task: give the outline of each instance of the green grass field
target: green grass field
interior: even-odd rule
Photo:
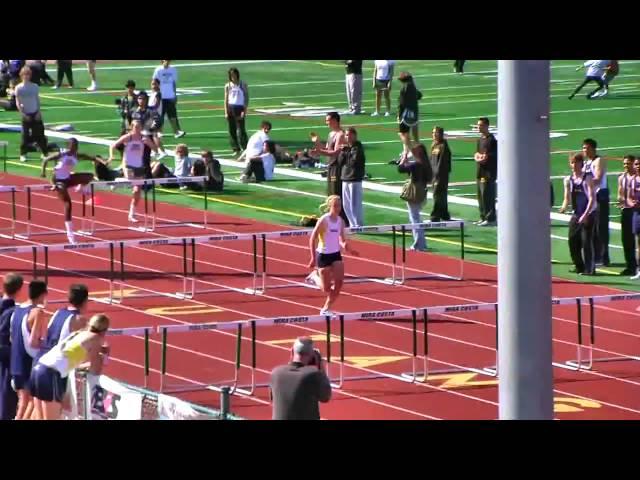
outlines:
[[[337,61],[253,61],[173,61],[180,73],[179,88],[184,90],[178,105],[181,124],[187,135],[183,140],[193,152],[209,147],[219,157],[230,158],[231,153],[223,111],[223,88],[229,67],[236,65],[249,86],[251,99],[247,127],[250,136],[264,117],[273,122],[272,139],[291,151],[309,146],[309,132],[315,131],[325,138],[327,133],[323,116],[294,116],[282,113],[261,113],[256,111],[290,108],[347,109],[343,66]],[[615,80],[607,97],[590,101],[584,97],[594,86],[589,85],[571,102],[567,98],[584,74],[574,70],[582,61],[553,61],[552,65],[551,170],[554,177],[567,174],[567,153],[580,149],[582,138],[593,137],[598,141],[600,152],[610,160],[609,172],[620,172],[623,154],[640,152],[633,115],[640,97],[640,62],[621,62],[621,74]],[[424,143],[429,143],[432,126],[440,125],[450,132],[459,132],[449,141],[454,157],[450,195],[475,199],[475,165],[472,159],[475,143],[471,127],[479,116],[488,116],[493,125],[497,125],[497,61],[468,61],[464,75],[452,74],[452,61],[398,61],[395,75],[404,69],[411,72],[424,96],[421,103],[421,133]],[[43,117],[47,125],[73,124],[77,133],[105,139],[116,139],[121,124],[113,101],[123,94],[126,79],[134,79],[140,88],[148,89],[151,75],[158,62],[153,59],[126,63],[98,62],[99,91],[91,94],[84,89],[90,82],[84,65],[76,66],[74,72],[76,88],[55,90],[42,86]],[[325,183],[279,175],[274,181],[261,185],[238,183],[239,168],[224,167],[226,178],[225,192],[213,197],[212,210],[285,224],[293,224],[303,215],[315,213],[325,191]],[[399,186],[404,179],[388,161],[400,153],[395,117],[372,117],[374,98],[371,82],[373,61],[366,61],[364,76],[364,116],[344,116],[343,126],[356,126],[366,150],[367,171],[375,182]],[[552,227],[553,273],[558,276],[636,290],[640,285],[618,275],[623,266],[619,231],[611,230],[612,267],[599,269],[599,275],[587,280],[572,274],[566,239],[566,224],[554,221]],[[365,218],[367,224],[407,222],[406,205],[394,194],[365,190]],[[496,263],[496,229],[469,226],[466,239],[467,258],[487,263]],[[31,154],[27,165],[18,163],[19,135],[0,131],[0,140],[10,141],[8,169],[10,173],[37,176],[39,172],[39,154]],[[455,232],[440,232],[429,238],[430,246],[436,252],[455,255],[459,247]],[[470,221],[478,219],[477,208],[450,203],[451,215]],[[168,190],[160,199],[200,206],[198,194],[180,195]],[[16,112],[0,112],[0,123],[20,124]],[[171,148],[177,144],[166,121],[164,145]],[[83,145],[85,152],[107,154],[106,146]],[[561,179],[553,179],[557,205],[562,201]],[[609,174],[610,188],[614,196],[617,175]],[[395,108],[398,86],[395,81],[391,108]],[[618,211],[612,207],[612,221],[619,221]],[[59,145],[65,141],[50,138]],[[48,72],[54,76],[55,65]],[[424,209],[428,217],[430,204]]]

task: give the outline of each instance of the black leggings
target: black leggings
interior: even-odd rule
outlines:
[[[578,217],[575,215],[572,216],[569,224],[569,229],[568,240],[571,257],[578,273],[595,273],[594,251],[593,240],[595,225],[595,212],[592,212],[585,220],[583,224],[578,224]]]
[[[230,143],[233,150],[236,151],[246,149],[248,141],[248,138],[245,126],[245,117],[241,117],[242,112],[244,112],[244,107],[230,105],[227,119],[230,138]]]
[[[598,84],[598,88],[597,88],[588,94],[587,97],[591,97],[597,92],[604,88],[605,88],[605,84],[601,78],[596,76],[588,76],[575,90],[572,94],[571,97],[575,96],[586,85],[590,82],[595,82]]]
[[[253,175],[255,175],[256,182],[261,182],[265,181],[265,173],[264,166],[262,161],[251,160],[243,172],[249,179]]]
[[[57,72],[57,85],[59,88],[62,84],[63,79],[66,74],[69,86],[73,87],[72,60],[58,60],[57,63],[58,67]]]
[[[28,146],[32,141],[36,143],[43,154],[47,154],[47,140],[44,134],[44,125],[39,112],[34,114],[22,114],[22,141],[20,147],[20,155],[26,155],[29,149]]]

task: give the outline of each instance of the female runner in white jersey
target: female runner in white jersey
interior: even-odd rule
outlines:
[[[124,176],[127,180],[144,179],[145,175],[144,157],[145,145],[157,154],[157,146],[147,137],[143,136],[142,131],[142,125],[139,120],[134,120],[131,124],[131,132],[122,136],[114,143],[110,147],[110,154],[109,161],[113,160],[116,150],[119,146],[124,145],[124,150],[122,158],[122,169]],[[133,196],[130,205],[128,220],[132,223],[137,223],[138,221],[135,217],[135,213],[136,207],[140,200],[141,194],[141,188],[138,184],[133,187]]]
[[[47,157],[43,159],[41,177],[46,178],[46,168],[49,161],[57,161],[52,178],[53,189],[57,192],[59,199],[64,203],[65,221],[65,228],[69,243],[74,244],[75,240],[72,224],[72,203],[68,191],[69,188],[75,186],[83,188],[93,180],[93,173],[74,173],[73,170],[77,166],[79,158],[105,164],[108,163],[99,156],[91,156],[78,152],[78,141],[74,138],[70,138],[67,145],[67,149]]]
[[[351,249],[348,244],[343,220],[340,216],[341,210],[341,198],[337,195],[331,195],[321,207],[326,213],[319,218],[313,231],[309,242],[311,258],[308,267],[317,269],[318,273],[319,286],[327,295],[326,301],[320,312],[321,315],[333,315],[331,309],[340,294],[344,278],[344,267],[341,255],[341,248],[352,255],[359,256],[357,252]]]
[[[38,418],[46,420],[55,420],[60,419],[62,411],[62,403],[67,389],[67,378],[71,370],[87,368],[90,374],[101,375],[105,358],[109,353],[109,346],[103,342],[109,327],[109,318],[102,314],[97,314],[90,319],[85,329],[74,332],[41,357],[31,371],[30,383],[33,397],[40,401],[35,404],[41,409]]]

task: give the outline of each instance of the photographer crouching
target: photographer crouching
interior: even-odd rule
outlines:
[[[319,350],[314,349],[313,341],[308,337],[300,337],[293,343],[292,354],[292,360],[289,364],[277,367],[272,371],[271,380],[271,397],[273,405],[273,420],[320,420],[319,402],[327,403],[330,399],[332,392],[330,381],[326,374],[323,360]]]

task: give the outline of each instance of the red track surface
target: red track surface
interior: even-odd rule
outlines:
[[[320,292],[299,286],[307,272],[308,251],[305,238],[268,242],[270,285],[291,284],[292,288],[266,290],[266,295],[254,296],[230,291],[198,295],[194,301],[163,298],[127,299],[124,305],[94,304],[94,309],[109,314],[114,328],[212,322],[267,317],[317,314],[323,298]],[[454,375],[430,377],[427,383],[411,384],[388,378],[347,382],[342,390],[335,390],[333,400],[320,408],[324,419],[497,419],[497,380],[487,376],[462,373]],[[640,419],[640,372],[635,362],[598,363],[593,372],[554,369],[557,419]],[[341,313],[496,301],[496,266],[465,262],[465,281],[435,279],[410,281],[402,287],[371,283],[347,285],[335,308]],[[469,312],[437,316],[430,325],[430,369],[471,366],[476,368],[495,364],[495,326],[492,312]],[[411,370],[412,332],[409,320],[387,322],[359,321],[346,323],[345,331],[347,364],[344,375],[351,376],[373,373],[399,374]],[[234,377],[235,333],[212,331],[169,335],[167,383],[183,385],[223,382]],[[181,246],[126,248],[127,283],[135,288],[172,293],[182,288],[182,261]],[[224,285],[242,288],[251,286],[252,252],[249,242],[226,242],[198,246],[198,289]],[[93,292],[107,290],[108,252],[98,251],[51,252],[49,260],[51,297],[61,299],[72,280],[85,282]],[[639,354],[638,302],[622,302],[597,306],[596,355]],[[267,382],[271,368],[287,361],[292,338],[305,334],[317,335],[320,348],[326,352],[323,324],[258,327],[257,382]],[[142,337],[112,337],[112,359],[106,374],[138,385],[142,384],[143,344]],[[390,273],[391,247],[363,241],[355,242],[362,258],[345,256],[348,275],[383,277]],[[576,314],[574,306],[554,307],[554,361],[565,361],[576,357]],[[60,230],[64,224],[60,205],[50,192],[33,193],[33,231]],[[96,227],[125,227],[129,197],[101,192],[96,214]],[[273,231],[291,228],[209,213],[210,233],[240,233]],[[255,396],[233,396],[231,411],[246,418],[267,419],[271,413],[267,388],[258,388]],[[425,272],[456,273],[457,264],[454,258],[408,252],[412,275]],[[143,234],[125,229],[113,232],[100,232],[86,241],[101,239],[160,238],[165,236],[200,235],[205,231],[184,227],[174,227]],[[617,294],[617,290],[556,279],[553,286],[554,296]],[[162,220],[201,222],[203,212],[163,203],[157,209]],[[16,270],[31,274],[31,256],[1,256],[0,272]],[[156,334],[151,341],[151,388],[159,388],[160,340]],[[65,242],[63,234],[20,240],[0,239],[1,246]],[[217,397],[212,391],[180,395],[187,399],[217,406]],[[0,226],[6,225],[10,212],[10,195],[0,195]],[[5,175],[3,184],[21,185],[34,182],[32,178]],[[244,332],[242,364],[247,367],[250,362],[249,332]],[[18,194],[18,220],[26,219],[25,194]],[[82,203],[75,197],[74,212],[77,217]],[[242,383],[249,382],[248,369],[241,374]],[[333,356],[338,352],[338,341],[332,343]],[[332,322],[332,333],[338,334],[337,321]]]

